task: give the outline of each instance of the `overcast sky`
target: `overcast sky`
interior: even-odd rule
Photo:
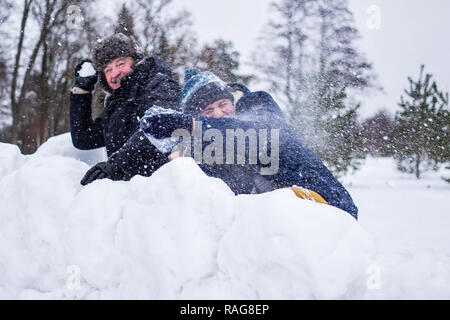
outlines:
[[[375,94],[364,100],[362,110],[363,116],[371,115],[379,109],[384,107],[393,113],[398,109],[397,105],[404,88],[408,86],[407,76],[417,77],[421,63],[426,64],[426,71],[433,74],[440,87],[446,91],[450,90],[450,46],[449,42],[450,20],[448,16],[450,12],[450,0],[350,0],[350,8],[354,14],[356,25],[362,36],[358,46],[368,59],[374,65],[374,69],[379,78],[379,83],[384,89],[385,93]],[[194,28],[200,41],[210,41],[219,37],[228,40],[232,40],[236,48],[242,55],[241,63],[248,62],[251,53],[256,46],[257,37],[261,34],[261,29],[270,16],[269,5],[272,0],[174,0],[174,5],[179,8],[185,8],[192,13],[194,20]],[[367,11],[369,7],[375,5],[380,9],[380,29],[372,29],[367,26],[367,22],[372,16]]]

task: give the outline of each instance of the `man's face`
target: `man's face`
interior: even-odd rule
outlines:
[[[108,84],[113,91],[119,88],[121,79],[133,71],[132,67],[134,60],[130,57],[121,57],[115,59],[108,63],[104,70],[105,76]]]
[[[235,110],[232,101],[228,99],[221,99],[207,106],[201,114],[201,116],[205,116],[217,118],[226,117],[230,117],[234,116]]]

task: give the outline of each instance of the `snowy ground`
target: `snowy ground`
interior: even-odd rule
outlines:
[[[374,268],[380,271],[380,289],[366,292],[365,298],[382,298],[395,299],[399,298],[422,299],[450,299],[450,185],[442,180],[443,172],[431,172],[425,173],[423,179],[417,180],[413,175],[402,173],[396,170],[395,163],[392,159],[368,159],[362,169],[352,176],[348,176],[344,179],[345,183],[360,211],[359,222],[363,228],[369,232],[374,239],[376,249]]]
[[[450,298],[450,206],[448,199],[450,187],[434,173],[420,181],[396,171],[394,163],[388,159],[369,159],[362,170],[344,179],[360,211],[358,222],[339,209],[296,198],[290,190],[281,190],[261,195],[235,196],[221,180],[206,177],[191,159],[178,159],[164,166],[150,178],[136,177],[129,182],[97,181],[84,188],[78,182],[90,166],[104,159],[104,150],[78,151],[72,147],[69,134],[51,138],[32,156],[22,156],[16,146],[0,143],[0,298],[25,299],[95,299],[120,298],[177,299],[383,299]]]

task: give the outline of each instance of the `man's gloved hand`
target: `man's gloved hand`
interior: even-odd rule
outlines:
[[[105,162],[101,162],[96,164],[95,166],[88,170],[84,177],[82,178],[81,183],[84,186],[96,180],[107,178],[113,180],[123,180],[124,174],[120,167],[112,162],[109,161]]]
[[[182,113],[171,110],[164,109],[156,107],[152,107],[147,111],[145,115],[142,119],[140,123],[140,127],[143,132],[147,135],[149,135],[157,139],[170,138],[173,132],[178,129],[185,129],[192,133],[193,119],[191,115],[187,115]],[[158,112],[158,110],[166,110],[162,112]]]
[[[93,91],[98,78],[97,72],[93,66],[91,60],[85,59],[76,66],[75,71],[75,82],[74,86],[90,92]]]

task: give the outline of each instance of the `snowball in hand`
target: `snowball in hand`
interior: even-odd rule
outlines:
[[[78,73],[80,75],[78,76],[85,77],[94,76],[96,73],[96,71],[93,66],[92,63],[88,62],[84,62],[81,67],[81,68]]]

